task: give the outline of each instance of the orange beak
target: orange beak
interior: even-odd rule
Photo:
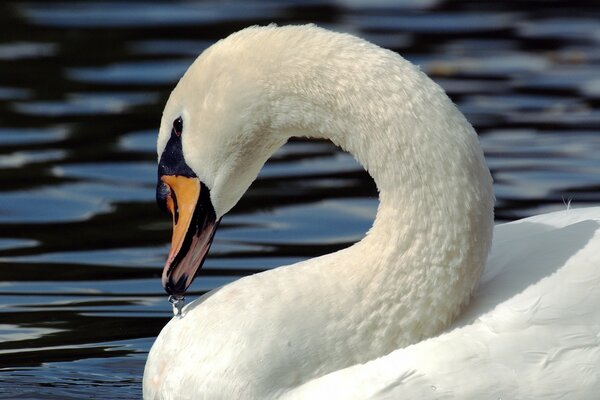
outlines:
[[[180,175],[162,175],[158,184],[157,197],[158,203],[172,214],[173,224],[171,247],[162,275],[162,284],[168,294],[182,296],[190,285],[204,261],[210,247],[218,222],[211,202],[208,188],[196,177],[188,177]]]

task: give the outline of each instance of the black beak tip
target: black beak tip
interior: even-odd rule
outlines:
[[[188,286],[187,281],[188,281],[188,277],[185,273],[176,281],[173,280],[172,277],[167,278],[166,282],[163,282],[163,286],[165,290],[168,295],[177,296],[183,296],[186,291]]]

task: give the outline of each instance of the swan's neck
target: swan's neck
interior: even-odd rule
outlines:
[[[384,50],[373,48],[368,52],[378,52],[377,57],[359,54],[353,62],[335,57],[323,57],[327,62],[313,60],[319,66],[312,70],[284,67],[273,81],[273,128],[290,136],[304,136],[326,138],[353,154],[375,180],[379,193],[380,205],[372,228],[363,240],[350,248],[328,256],[328,263],[322,267],[322,285],[335,285],[336,296],[352,298],[350,314],[356,317],[355,334],[375,342],[372,356],[414,342],[439,332],[453,319],[468,300],[484,265],[491,240],[493,198],[490,175],[473,129],[440,88],[411,64]],[[373,340],[373,334],[382,336],[382,341]]]

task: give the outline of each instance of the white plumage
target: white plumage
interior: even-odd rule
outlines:
[[[497,226],[490,257],[480,285],[468,307],[458,321],[444,333],[365,364],[351,367],[312,381],[289,392],[282,398],[405,399],[591,399],[597,398],[600,379],[600,290],[600,207],[551,213]]]
[[[492,254],[482,275],[493,231],[493,199],[491,179],[473,129],[440,88],[414,66],[396,54],[349,35],[337,34],[312,26],[280,27],[251,27],[213,45],[196,60],[173,91],[164,111],[158,142],[159,156],[167,144],[174,119],[183,118],[183,154],[185,161],[208,188],[218,218],[237,203],[269,156],[292,136],[326,137],[354,155],[373,177],[380,193],[380,204],[373,227],[362,241],[342,251],[238,280],[195,301],[163,329],[150,352],[144,376],[144,399],[280,398],[509,399],[593,398],[600,385],[600,209],[574,210],[532,218],[496,227]],[[466,306],[479,281],[473,300]]]

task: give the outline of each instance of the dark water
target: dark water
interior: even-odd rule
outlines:
[[[144,360],[154,338],[172,313],[158,280],[170,237],[169,221],[154,205],[155,165],[155,135],[166,96],[196,55],[217,39],[250,24],[314,22],[336,30],[351,32],[395,50],[419,65],[446,89],[479,132],[495,181],[498,220],[508,220],[567,207],[600,204],[600,8],[593,2],[562,1],[505,3],[492,1],[315,1],[274,2],[119,2],[115,1],[1,2],[0,12],[0,398],[43,399],[139,399]],[[372,221],[377,203],[374,185],[353,159],[326,142],[295,141],[288,144],[270,161],[241,203],[224,219],[203,272],[193,285],[194,296],[247,274],[343,248],[360,239]]]

